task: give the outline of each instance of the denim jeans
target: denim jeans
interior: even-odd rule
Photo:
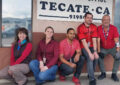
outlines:
[[[59,68],[60,72],[61,75],[66,76],[72,74],[75,70],[74,76],[77,78],[79,78],[80,75],[83,67],[84,61],[85,60],[84,56],[80,56],[80,58],[78,62],[74,64],[76,64],[76,69],[73,68],[66,64],[62,63]],[[73,56],[72,61],[74,63],[73,59],[75,58]],[[69,60],[68,59],[68,61],[69,61]]]
[[[57,65],[52,66],[52,67],[47,70],[43,72],[40,71],[39,64],[40,64],[38,60],[32,60],[29,64],[29,66],[33,73],[36,81],[38,83],[42,83],[48,80],[52,80],[50,81],[55,80],[56,76],[56,74],[58,67]]]

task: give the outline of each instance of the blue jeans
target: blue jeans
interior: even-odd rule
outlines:
[[[56,76],[56,73],[58,69],[58,66],[56,65],[53,66],[47,70],[43,72],[40,72],[39,63],[39,61],[37,60],[32,60],[29,64],[29,66],[33,73],[36,81],[38,83],[42,83],[46,81],[47,80],[51,80],[51,81],[55,80]]]

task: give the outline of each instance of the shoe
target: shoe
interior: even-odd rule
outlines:
[[[36,83],[36,85],[42,85],[42,83]]]
[[[59,80],[61,81],[65,81],[66,79],[66,77],[61,75],[59,75]]]
[[[91,81],[90,80],[89,85],[96,85],[96,79],[95,79]]]
[[[44,81],[40,82],[38,83],[37,81],[35,85],[42,85],[47,81]]]
[[[17,85],[27,85],[28,81],[25,77],[24,81],[18,82],[17,81]]]
[[[73,76],[72,80],[75,84],[76,85],[80,85],[80,83],[79,79],[74,76]]]
[[[101,80],[105,78],[106,78],[106,73],[104,72],[103,71],[99,77],[98,75],[98,79]]]
[[[111,78],[113,80],[117,82],[119,82],[119,79],[115,73],[112,73]]]
[[[87,76],[89,80],[89,75],[87,75]]]

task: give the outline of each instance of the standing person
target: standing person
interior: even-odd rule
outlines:
[[[97,78],[100,80],[104,79],[105,77],[106,79],[106,72],[104,66],[104,60],[103,62],[104,56],[108,55],[106,54],[110,54],[112,55],[114,59],[114,63],[113,67],[112,74],[111,78],[115,81],[119,81],[118,77],[117,76],[117,72],[119,68],[119,64],[120,60],[118,57],[117,59],[116,53],[119,52],[120,47],[119,40],[119,34],[117,28],[113,25],[110,24],[110,16],[108,15],[104,15],[102,19],[102,26],[101,24],[98,28],[98,51],[100,54],[101,55],[99,59],[99,66],[101,71],[101,75]]]
[[[24,85],[26,83],[27,79],[28,78],[24,75],[26,74],[30,71],[29,68],[29,67],[28,63],[30,62],[32,54],[31,51],[32,53],[32,45],[29,41],[28,32],[26,28],[19,28],[18,30],[17,28],[16,35],[16,40],[14,44],[12,45],[11,50],[10,66],[8,66],[4,68],[1,70],[0,71],[0,78],[8,78],[6,79],[11,78],[13,78],[18,85]]]
[[[46,81],[48,80],[52,81],[55,80],[56,76],[56,74],[58,67],[57,65],[59,53],[59,43],[54,40],[53,37],[54,33],[54,29],[53,28],[49,26],[49,28],[48,26],[45,30],[45,34],[44,32],[45,36],[45,38],[41,40],[38,46],[37,53],[37,55],[36,55],[38,59],[31,61],[29,65],[31,70],[32,70],[33,73],[36,81],[36,85],[40,85]]]
[[[94,76],[94,72],[96,64],[97,64],[97,60],[99,57],[97,53],[97,44],[96,40],[97,36],[97,28],[93,23],[92,25],[93,15],[91,13],[87,12],[84,17],[84,23],[80,25],[77,29],[78,35],[79,41],[80,39],[80,43],[82,50],[82,54],[85,58],[87,60],[87,64],[88,76],[90,81],[89,84],[92,85],[96,85],[96,80]]]
[[[73,73],[74,73],[74,75],[72,79],[72,80],[75,84],[76,85],[80,85],[79,76],[81,72],[83,66],[84,58],[83,56],[79,56],[81,55],[81,51],[79,43],[79,41],[75,39],[75,30],[73,28],[69,28],[67,31],[67,35],[66,33],[67,38],[61,41],[60,44],[60,53],[59,60],[60,58],[59,68],[60,72],[59,73],[59,78],[61,81],[65,81],[67,75],[69,75]],[[75,70],[75,74],[74,72]]]

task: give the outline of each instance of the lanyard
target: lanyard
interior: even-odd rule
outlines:
[[[107,40],[108,34],[109,36],[109,33],[110,25],[109,28],[107,31],[107,36],[105,33],[103,26],[102,27],[103,33],[106,40]]]
[[[71,45],[68,41],[67,39],[67,43],[69,48],[69,56],[73,57],[71,55],[73,47],[73,40]],[[71,58],[70,57],[70,59],[71,59]]]
[[[88,30],[88,34],[89,32],[88,37],[88,42],[90,42],[90,39],[91,35],[90,37],[91,33],[91,28],[89,26]]]
[[[44,51],[43,60],[44,65],[46,62],[46,54],[45,56],[46,52],[46,49],[47,45],[45,45],[44,49],[43,53]]]

